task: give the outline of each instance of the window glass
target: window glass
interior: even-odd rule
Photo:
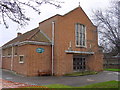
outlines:
[[[19,63],[24,63],[24,56],[20,55],[22,56],[19,56]]]
[[[76,26],[76,46],[86,46],[86,38],[85,40],[86,36],[85,37],[86,30],[85,32],[86,28],[85,30],[85,25],[77,23]]]

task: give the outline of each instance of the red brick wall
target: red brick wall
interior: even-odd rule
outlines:
[[[93,71],[102,71],[103,69],[103,55],[102,54],[98,52],[99,53],[95,53],[94,55],[89,56],[86,58],[87,62],[87,66],[88,70]]]
[[[46,72],[47,71],[51,71],[51,46],[47,46],[33,45],[28,45],[27,48],[28,46],[29,50],[26,58],[28,62],[28,69],[29,67],[28,74],[29,76],[33,76],[38,75],[38,70],[45,71]],[[43,48],[45,51],[42,53],[37,53],[36,50],[38,48]]]
[[[61,19],[61,16],[57,15],[55,16],[54,17],[47,20],[39,24],[40,31],[41,29],[51,40],[52,38],[52,22],[55,21],[56,25],[55,24],[55,28],[57,28],[57,21],[60,17]]]
[[[18,51],[17,55],[14,55],[13,62],[13,71],[14,71],[19,74],[29,76],[37,76],[38,74],[38,70],[45,71],[51,71],[51,46],[47,46],[33,45],[21,45],[23,46],[19,46],[17,51]],[[3,58],[3,68],[6,69],[11,70],[11,58],[13,57],[7,57],[7,56]],[[24,63],[19,63],[19,55],[24,55]],[[38,48],[44,48],[45,50],[45,52],[41,53],[37,53],[36,50]]]
[[[12,69],[12,71],[16,71],[15,72],[23,75],[27,75],[27,70],[28,70],[27,66],[27,62],[25,60],[25,63],[21,64],[19,62],[19,55],[24,55],[26,59],[27,51],[27,45],[21,45],[23,46],[19,46],[17,50],[17,55],[13,55],[13,59],[12,60],[12,55],[8,56],[7,54],[7,50],[9,49],[5,49],[6,54],[5,55],[2,59],[2,68],[5,69],[11,70]],[[13,47],[13,52],[14,54],[15,47]],[[11,63],[11,61],[13,60],[12,68],[11,66],[12,61]],[[11,48],[12,48],[12,47],[11,46]],[[4,50],[3,51],[4,53]],[[11,50],[11,52],[12,52],[12,51]]]
[[[11,57],[3,57],[2,60],[2,68],[5,69],[11,70]]]
[[[8,55],[8,48],[6,49],[2,49],[2,68],[5,69],[11,70],[11,55]]]
[[[14,62],[13,67],[13,71],[17,72],[18,74],[27,75],[28,73],[28,71],[29,67],[27,66],[28,62],[27,58],[28,52],[28,46],[26,45],[21,45],[23,46],[18,46],[17,53],[17,55],[14,55],[13,64]],[[24,63],[19,63],[19,55],[24,55]]]

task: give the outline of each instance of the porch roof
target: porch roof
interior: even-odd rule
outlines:
[[[66,53],[71,54],[82,54],[89,55],[93,55],[95,53],[93,52],[89,52],[79,51],[75,51],[65,50]]]

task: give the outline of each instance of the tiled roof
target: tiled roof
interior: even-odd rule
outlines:
[[[38,27],[25,33],[19,36],[18,36],[12,40],[7,43],[2,46],[4,46],[18,42],[27,41],[32,41],[45,42],[51,42],[47,39],[49,38],[47,38],[41,33],[39,28]]]

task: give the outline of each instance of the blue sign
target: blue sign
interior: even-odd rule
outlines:
[[[45,50],[42,48],[37,48],[36,51],[38,53],[43,53]]]

